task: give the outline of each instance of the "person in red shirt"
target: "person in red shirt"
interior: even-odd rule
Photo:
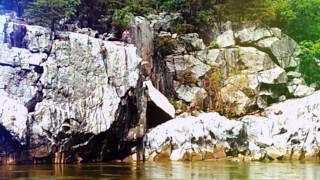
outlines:
[[[125,44],[129,43],[129,40],[130,34],[129,30],[125,29],[127,30],[123,31],[122,36],[122,40]]]

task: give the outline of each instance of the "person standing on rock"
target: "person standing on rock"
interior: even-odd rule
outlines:
[[[122,40],[125,44],[125,46],[128,42],[129,44],[129,41],[130,33],[128,29],[127,28],[124,32],[123,30],[122,36]]]

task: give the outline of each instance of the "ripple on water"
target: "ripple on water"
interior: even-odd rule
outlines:
[[[263,163],[259,162],[243,163],[220,162],[222,161],[213,162],[167,162],[130,164],[126,163],[87,164],[79,165],[64,165],[12,166],[0,166],[0,179],[47,179],[45,180],[55,179],[119,179],[123,180],[128,179],[216,179],[220,180],[237,179],[241,180],[248,179],[256,180],[261,179],[288,179],[292,180],[297,179],[307,179],[305,180],[319,179],[320,175],[320,163],[314,163],[310,162],[304,163],[297,162],[273,163]]]

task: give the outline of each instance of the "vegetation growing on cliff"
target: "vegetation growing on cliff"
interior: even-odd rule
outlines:
[[[320,0],[282,0],[278,1],[274,0],[269,0],[273,6],[271,6],[275,15],[274,21],[276,25],[283,29],[285,33],[292,37],[300,43],[301,50],[301,58],[299,70],[304,74],[305,79],[307,83],[320,83],[320,65],[319,61],[320,55],[320,14]]]

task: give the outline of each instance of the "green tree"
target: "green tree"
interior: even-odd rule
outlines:
[[[80,0],[35,0],[34,2],[30,3],[29,7],[27,8],[26,13],[27,17],[35,19],[41,23],[48,25],[51,25],[51,29],[52,33],[50,38],[52,39],[52,34],[55,30],[55,22],[64,18],[68,18],[72,16],[76,11],[77,6],[80,4]]]
[[[320,0],[268,0],[269,3],[274,12],[274,16],[275,24],[283,29],[288,34],[298,41],[310,40],[314,41],[320,39]]]
[[[301,59],[299,68],[300,72],[304,74],[305,81],[309,84],[314,83],[318,83],[320,86],[320,40],[316,40],[318,41],[304,41],[300,43],[301,52]]]
[[[128,7],[126,8],[120,9],[116,9],[113,14],[113,24],[117,26],[124,27],[122,28],[127,28],[128,25],[130,21],[134,16],[130,11]]]
[[[270,13],[271,8],[267,2],[269,0],[225,0],[221,5],[220,11],[221,17],[223,21],[229,20],[234,22],[251,21],[261,22],[266,20],[269,19]]]

